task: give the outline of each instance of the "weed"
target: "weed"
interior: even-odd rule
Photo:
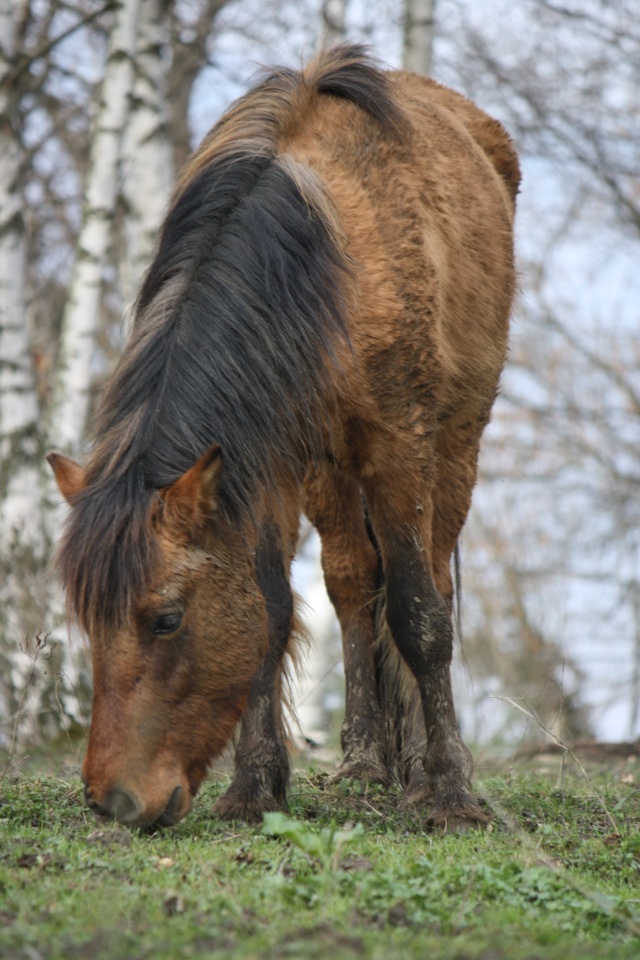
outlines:
[[[324,870],[333,872],[337,869],[340,857],[345,846],[361,838],[364,834],[364,829],[361,823],[349,829],[340,830],[334,823],[316,833],[303,827],[298,821],[289,818],[280,812],[264,814],[262,832],[267,835],[283,837],[308,856],[317,860]]]
[[[596,790],[617,822],[615,833],[592,784],[566,776],[561,787],[535,774],[487,778],[481,786],[488,806],[496,811],[490,830],[458,836],[425,832],[425,821],[393,790],[367,789],[353,783],[331,784],[323,774],[297,774],[290,804],[296,819],[278,813],[267,816],[262,830],[217,822],[210,811],[227,782],[211,782],[204,788],[189,818],[169,831],[140,834],[95,819],[84,811],[79,780],[5,778],[0,785],[0,957],[45,960],[110,960],[115,957],[268,960],[274,958],[415,960],[429,954],[447,960],[604,960],[639,956],[640,866],[640,792],[633,780],[599,779]],[[335,824],[358,823],[352,829]]]

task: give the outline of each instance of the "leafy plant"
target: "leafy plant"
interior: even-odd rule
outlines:
[[[307,829],[298,821],[292,819],[281,813],[274,812],[264,814],[262,831],[265,835],[282,837],[311,858],[317,860],[324,870],[334,871],[338,869],[340,858],[345,846],[364,836],[364,827],[360,823],[349,829],[339,829],[334,822],[317,832]]]

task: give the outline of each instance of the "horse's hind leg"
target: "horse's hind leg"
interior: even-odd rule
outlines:
[[[305,512],[318,531],[322,542],[322,563],[326,587],[341,626],[346,688],[346,707],[341,739],[344,758],[336,774],[337,778],[352,777],[363,781],[386,782],[388,778],[385,756],[383,727],[376,686],[374,655],[374,618],[378,557],[367,532],[359,486],[354,479],[327,463],[314,470],[305,483],[306,504]]]
[[[472,769],[471,757],[458,732],[451,689],[450,674],[453,640],[450,612],[435,584],[431,564],[433,508],[432,488],[408,469],[401,470],[401,458],[388,457],[385,473],[364,480],[368,503],[383,559],[386,588],[386,618],[393,640],[416,680],[420,693],[425,722],[426,748],[424,759],[424,783],[418,778],[410,788],[413,801],[419,788],[431,804],[431,819],[436,825],[456,829],[485,822],[486,818],[472,794],[470,784]]]
[[[216,804],[215,813],[223,819],[259,822],[264,812],[282,809],[286,806],[290,767],[284,736],[282,713],[282,663],[292,629],[294,606],[288,575],[288,562],[285,558],[278,528],[266,525],[256,553],[256,580],[265,598],[269,625],[269,645],[265,658],[251,684],[235,755],[235,776],[229,788]]]

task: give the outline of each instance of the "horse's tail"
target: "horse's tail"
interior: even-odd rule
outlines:
[[[423,763],[426,747],[424,720],[420,695],[416,680],[399,653],[389,631],[384,611],[384,603],[380,602],[381,611],[376,618],[376,675],[379,703],[384,721],[386,760],[387,767],[404,788],[424,778]]]
[[[385,763],[387,768],[403,787],[408,787],[415,770],[415,776],[423,778],[423,760],[426,747],[425,728],[420,696],[417,684],[409,668],[403,660],[391,635],[386,619],[385,580],[380,551],[366,511],[365,516],[369,536],[378,556],[374,616],[374,650],[377,694],[384,725],[385,741]]]

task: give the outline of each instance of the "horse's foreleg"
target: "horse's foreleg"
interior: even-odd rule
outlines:
[[[374,611],[378,557],[367,532],[359,486],[352,478],[330,465],[326,465],[315,470],[305,484],[306,501],[305,512],[318,531],[322,542],[322,564],[327,591],[335,609],[341,627],[346,691],[346,709],[341,734],[343,760],[335,776],[339,778],[355,778],[363,781],[386,782],[388,777],[385,755],[383,724],[376,686],[374,656]]]
[[[266,527],[256,554],[256,580],[265,598],[269,627],[269,644],[266,656],[251,685],[236,749],[234,778],[229,788],[216,804],[215,811],[222,819],[259,822],[264,812],[283,809],[286,805],[290,768],[288,753],[284,741],[282,710],[282,663],[292,629],[293,613],[293,598],[279,533],[275,527]]]
[[[453,636],[450,614],[434,583],[430,563],[431,541],[431,497],[407,496],[411,489],[410,479],[405,475],[390,483],[368,482],[367,499],[383,559],[386,588],[386,617],[393,640],[416,680],[420,693],[425,722],[426,744],[424,759],[424,781],[418,776],[409,785],[409,799],[430,800],[432,822],[451,830],[485,822],[486,818],[471,791],[472,759],[458,732],[453,702],[450,678]]]

